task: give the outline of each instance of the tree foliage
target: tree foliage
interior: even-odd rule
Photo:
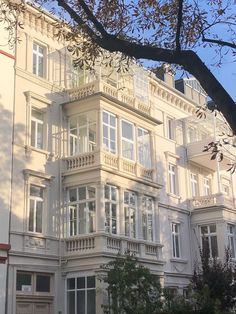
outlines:
[[[199,46],[208,49],[214,48],[218,58],[217,65],[221,64],[223,57],[229,54],[235,56],[236,40],[236,2],[232,0],[208,0],[204,1],[196,0],[52,0],[36,0],[32,3],[48,9],[61,20],[57,24],[58,38],[62,37],[67,41],[70,50],[77,59],[77,64],[92,62],[105,50],[111,52],[119,52],[129,58],[152,60],[177,65],[194,76],[200,83],[215,104],[215,108],[221,112],[236,135],[236,107],[234,101],[204,63],[197,53]],[[25,0],[11,0],[7,1],[1,0],[0,13],[0,20],[7,20],[6,9],[2,4],[10,6],[10,10],[16,11],[18,16],[20,6],[14,7],[10,5],[16,2],[22,6]],[[70,30],[65,32],[65,23]]]

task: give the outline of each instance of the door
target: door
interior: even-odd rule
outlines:
[[[51,311],[51,304],[49,303],[37,303],[35,302],[31,303],[21,302],[17,302],[16,309],[16,314],[52,314]]]

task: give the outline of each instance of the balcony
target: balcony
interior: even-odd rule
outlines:
[[[219,194],[215,194],[204,196],[194,197],[194,198],[190,200],[190,207],[192,210],[204,208],[215,207],[222,207],[222,206],[230,209],[234,209],[235,207],[235,200],[232,198],[221,193],[217,193]]]
[[[143,102],[132,95],[128,94],[128,92],[126,93],[120,89],[105,82],[101,80],[97,80],[90,83],[85,84],[79,87],[74,88],[67,91],[69,98],[70,101],[80,100],[81,99],[88,96],[101,92],[124,103],[130,107],[142,113],[153,117],[151,110],[151,103],[149,102]]]
[[[65,258],[69,257],[78,256],[86,256],[92,254],[110,254],[116,255],[119,253],[123,254],[128,251],[135,254],[139,258],[147,259],[161,263],[163,263],[162,258],[162,245],[158,244],[135,239],[129,239],[113,235],[105,234],[91,234],[89,235],[79,236],[67,239],[65,239]]]
[[[214,171],[218,170],[217,169],[217,160],[211,160],[211,153],[209,152],[203,152],[205,145],[206,147],[209,143],[214,141],[213,137],[209,137],[202,140],[195,142],[194,142],[187,144],[187,156],[188,160],[200,165],[204,167],[206,167]],[[222,170],[226,170],[230,167],[229,166],[232,161],[232,157],[230,157],[230,154],[225,151],[223,160],[220,163],[220,169]]]
[[[152,181],[152,183],[155,179],[154,174],[154,169],[148,169],[144,168],[141,164],[123,158],[117,155],[111,154],[107,152],[103,151],[96,151],[74,156],[64,158],[64,175],[68,175],[72,173],[75,173],[83,171],[87,169],[91,170],[103,167],[105,169],[113,170],[118,171],[134,178],[139,178],[143,180]]]

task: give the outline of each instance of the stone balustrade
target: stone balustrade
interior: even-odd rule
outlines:
[[[64,253],[65,257],[74,256],[81,256],[89,254],[105,254],[107,253],[116,255],[120,253],[130,252],[134,254],[138,257],[153,260],[157,260],[161,261],[162,257],[162,245],[160,244],[147,242],[142,240],[133,239],[122,237],[117,236],[119,235],[112,235],[104,233],[92,234],[84,235],[67,238],[65,240],[65,251]]]
[[[190,207],[193,209],[203,208],[215,206],[224,206],[228,208],[233,209],[235,208],[235,203],[234,199],[229,197],[226,195],[222,193],[217,193],[219,194],[215,194],[204,196],[194,197],[194,198],[190,200]]]

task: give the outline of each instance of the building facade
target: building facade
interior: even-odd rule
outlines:
[[[9,182],[9,201],[3,204],[7,214],[1,218],[1,242],[10,248],[6,262],[7,292],[6,313],[11,314],[75,314],[101,314],[106,297],[102,284],[98,279],[101,270],[100,265],[108,262],[118,254],[127,251],[135,253],[140,262],[161,278],[161,284],[182,293],[188,285],[198,253],[198,247],[205,244],[209,247],[211,256],[223,257],[225,248],[229,246],[235,258],[235,228],[236,220],[234,196],[235,175],[227,171],[228,164],[233,162],[231,153],[227,152],[222,162],[211,160],[209,152],[203,152],[204,145],[217,138],[220,130],[225,127],[221,120],[210,116],[199,120],[195,117],[196,107],[205,103],[208,98],[195,79],[182,80],[175,83],[173,75],[167,66],[157,76],[134,64],[127,73],[119,74],[112,68],[102,68],[98,65],[92,73],[83,69],[73,69],[71,58],[63,43],[54,39],[55,28],[52,17],[45,12],[44,18],[39,18],[40,12],[30,6],[23,14],[24,28],[17,31],[21,41],[16,45],[14,69],[12,63],[6,71],[14,83],[14,90],[2,89],[10,99],[3,102],[3,109],[13,115],[8,124],[9,134],[13,134],[11,151],[10,142],[3,133],[3,139],[10,151],[4,151],[8,166],[4,166],[8,180],[1,178],[2,192],[6,187],[5,182]]]

